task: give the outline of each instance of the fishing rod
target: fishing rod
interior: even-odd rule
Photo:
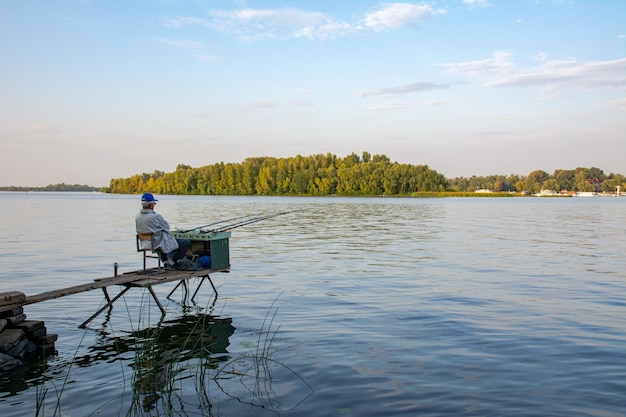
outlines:
[[[291,210],[293,211],[288,211],[262,216],[255,218],[245,220],[228,225],[221,227],[213,231],[219,232],[223,232],[231,230],[242,226],[260,221],[271,218],[287,214],[292,213],[300,210]]]
[[[204,225],[196,227],[189,229],[181,230],[177,230],[178,232],[185,233],[193,231],[215,225],[227,222],[244,218],[253,216],[251,215],[243,215],[245,216],[240,216],[224,220],[219,221]]]

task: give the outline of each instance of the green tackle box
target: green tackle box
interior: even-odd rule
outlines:
[[[229,239],[232,232],[198,231],[185,232],[181,231],[171,231],[172,237],[188,239],[191,241],[191,249],[193,253],[202,256],[207,255],[211,257],[211,265],[210,269],[216,270],[221,269],[225,269],[230,267],[229,253]]]

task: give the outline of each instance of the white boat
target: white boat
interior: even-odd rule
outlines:
[[[561,194],[553,190],[551,190],[541,189],[540,192],[535,194],[535,196],[540,197],[546,197],[561,196]]]

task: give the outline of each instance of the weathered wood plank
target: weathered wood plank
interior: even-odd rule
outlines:
[[[0,306],[11,305],[25,301],[25,294],[17,291],[9,291],[0,293]]]

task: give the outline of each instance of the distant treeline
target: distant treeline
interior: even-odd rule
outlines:
[[[0,187],[0,191],[22,191],[26,192],[31,191],[72,191],[81,192],[100,191],[100,188],[86,185],[68,184],[62,183],[60,184],[54,184],[48,185],[44,187],[28,187],[8,186]]]
[[[580,167],[572,170],[556,169],[552,175],[544,171],[538,170],[532,172],[526,176],[513,175],[505,176],[495,175],[484,177],[473,176],[469,178],[460,177],[449,180],[450,188],[455,191],[474,191],[480,189],[486,189],[498,192],[504,191],[536,193],[542,189],[546,190],[578,192],[615,192],[618,185],[623,193],[626,189],[626,177],[622,174],[612,174],[607,175],[600,169],[595,167],[587,168]]]
[[[536,193],[542,189],[577,191],[601,191],[614,192],[618,185],[626,191],[626,178],[620,174],[605,175],[599,168],[577,168],[573,170],[556,170],[553,175],[537,169],[526,176],[517,175],[477,177],[448,179],[443,175],[425,165],[415,165],[392,162],[384,155],[372,155],[364,151],[361,156],[354,153],[341,158],[329,153],[285,158],[263,157],[246,158],[242,163],[218,163],[197,168],[179,164],[172,174],[159,171],[134,175],[129,178],[111,179],[109,187],[101,190],[112,193],[134,194],[147,191],[162,194],[199,195],[336,195],[349,196],[372,195],[423,195],[427,193],[439,194],[446,192],[467,193],[482,189],[505,193],[510,192],[521,192]]]
[[[298,156],[286,158],[262,157],[247,158],[242,163],[219,163],[198,168],[181,165],[172,173],[157,171],[151,174],[138,174],[128,178],[112,179],[107,190],[112,193],[138,193],[146,190],[162,194],[239,195],[403,195],[419,191],[446,191],[448,182],[444,176],[424,165],[412,165],[392,163],[386,155],[371,155],[364,151],[361,157],[353,153],[342,159],[329,153],[325,155]]]

